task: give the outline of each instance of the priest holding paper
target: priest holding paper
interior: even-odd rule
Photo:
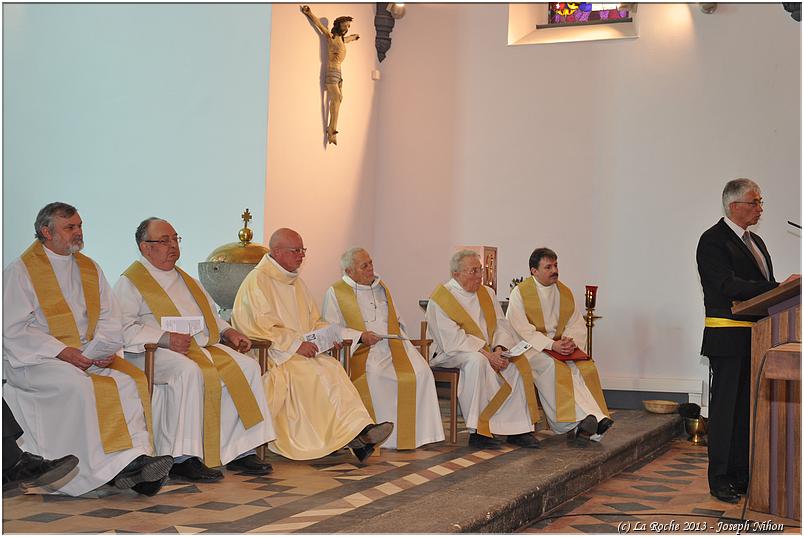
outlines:
[[[265,475],[271,472],[271,465],[258,459],[254,449],[276,437],[267,407],[259,366],[255,360],[233,349],[247,353],[252,342],[217,316],[213,301],[200,284],[178,266],[181,238],[170,223],[158,218],[148,218],[141,223],[135,233],[135,239],[142,257],[129,266],[115,286],[115,293],[121,306],[126,357],[140,368],[144,368],[144,345],[151,342],[160,345],[155,354],[153,407],[156,451],[176,458],[170,476],[196,482],[214,482],[223,478],[223,473],[213,468],[226,464],[228,469],[251,475]]]
[[[609,415],[594,362],[580,348],[586,343],[586,329],[571,292],[558,278],[557,254],[548,248],[538,248],[531,254],[529,262],[531,277],[526,279],[511,292],[507,314],[508,320],[517,333],[534,347],[525,353],[532,368],[541,402],[551,429],[558,434],[570,432],[573,437],[598,441],[613,422]]]
[[[538,441],[532,433],[539,414],[530,366],[524,356],[506,352],[518,344],[519,340],[505,318],[493,290],[482,285],[482,268],[479,255],[471,250],[461,250],[453,255],[450,262],[452,277],[446,284],[438,286],[431,296],[426,311],[428,330],[434,341],[435,356],[430,363],[435,366],[460,368],[458,397],[464,421],[470,429],[469,446],[481,448],[498,448],[501,444],[493,435],[507,435],[507,443],[528,448],[538,447]]]
[[[383,446],[392,449],[413,449],[424,444],[444,440],[443,426],[432,372],[427,362],[410,342],[396,313],[394,302],[386,285],[374,272],[373,261],[365,248],[350,248],[341,256],[342,278],[326,291],[323,307],[323,314],[326,321],[344,328],[343,338],[355,340],[356,349],[351,358],[351,377],[366,407],[375,419],[394,423],[394,431]]]
[[[291,229],[283,228],[273,233],[269,241],[270,251],[246,277],[240,287],[233,306],[233,324],[247,336],[271,340],[272,345],[268,352],[269,368],[264,377],[266,395],[277,432],[277,439],[268,445],[272,451],[290,459],[307,460],[325,456],[348,445],[362,463],[391,433],[394,425],[387,422],[376,425],[360,399],[360,395],[337,360],[325,354],[334,335],[338,340],[341,328],[323,321],[316,303],[298,273],[306,252],[301,235]]]
[[[74,453],[80,461],[75,472],[50,485],[60,493],[76,496],[86,493],[108,482],[121,489],[132,488],[139,493],[152,496],[159,491],[173,462],[171,456],[151,457],[153,450],[150,435],[150,399],[145,374],[116,354],[122,347],[120,315],[110,287],[103,273],[94,261],[79,252],[84,246],[81,217],[73,206],[56,201],[41,209],[35,221],[36,241],[4,271],[3,318],[3,355],[5,376],[4,397],[23,431],[21,448],[34,455],[53,460]]]

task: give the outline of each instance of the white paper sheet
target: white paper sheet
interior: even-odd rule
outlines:
[[[335,324],[331,324],[326,327],[308,333],[304,335],[304,340],[315,344],[318,348],[320,353],[327,352],[333,347],[336,342],[342,341],[341,332],[341,327]]]
[[[507,351],[502,352],[503,357],[509,358],[521,355],[533,346],[527,342],[523,340]]]
[[[203,316],[177,316],[171,317],[167,316],[161,318],[161,329],[165,331],[186,334],[193,336],[204,330],[205,324]]]
[[[406,341],[410,341],[410,338],[405,337],[391,334],[378,334],[376,335],[382,339],[393,339]],[[361,342],[359,337],[354,339],[350,348],[350,353],[354,354]]]
[[[81,353],[90,360],[98,360],[105,359],[109,356],[117,353],[122,349],[119,343],[107,340],[97,335],[93,340],[88,343],[86,347]]]

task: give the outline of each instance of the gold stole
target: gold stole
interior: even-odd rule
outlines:
[[[574,390],[569,365],[563,361],[553,358],[555,365],[556,401],[557,422],[576,422]],[[538,331],[546,334],[544,316],[536,284],[531,276],[518,285],[527,319]],[[601,409],[605,414],[609,414],[605,401],[596,367],[592,359],[574,362],[581,373],[586,384]],[[560,297],[559,316],[555,336],[556,340],[561,337],[574,311],[574,298],[570,289],[558,280],[557,282]]]
[[[430,298],[462,329],[468,334],[480,339],[485,340],[482,332],[476,323],[447,288],[441,284],[435,289]],[[478,420],[477,432],[482,435],[492,437],[489,425],[489,420],[499,409],[512,392],[511,387],[501,374],[497,371],[498,378],[502,381],[502,385],[481,413]],[[539,415],[531,369],[524,355],[511,358],[511,362],[517,367],[522,378],[531,419],[534,423],[539,421]],[[487,332],[489,336],[484,347],[487,351],[491,351],[490,344],[493,339],[496,328],[496,314],[491,297],[485,287],[481,286],[478,290],[477,294],[482,312],[486,322]]]
[[[414,370],[401,340],[389,339],[388,343],[391,351],[392,361],[397,380],[397,449],[415,449],[416,381]],[[365,323],[356,298],[356,291],[344,281],[340,279],[333,287],[338,304],[348,327],[361,332],[366,331]],[[366,376],[366,363],[370,349],[369,345],[361,345],[352,357],[351,378],[372,418],[376,423],[376,417]],[[379,281],[386,294],[388,309],[388,334],[401,335],[398,319],[390,292],[383,282]]]
[[[81,349],[81,342],[75,318],[60,288],[52,266],[41,242],[36,241],[22,254],[21,259],[27,270],[40,306],[47,321],[49,334],[67,346]],[[128,430],[116,382],[111,376],[90,374],[85,372],[92,381],[101,442],[105,453],[111,453],[132,448],[133,444]],[[90,258],[80,253],[74,255],[79,269],[87,312],[88,322],[86,336],[87,341],[91,341],[100,315],[100,299],[99,276],[96,267]],[[130,376],[135,381],[143,409],[150,441],[153,447],[151,404],[147,380],[143,372],[117,355],[108,367]]]
[[[219,332],[216,321],[206,297],[195,281],[185,272],[177,266],[175,268],[183,280],[202,312],[209,334],[208,345],[204,348],[210,353],[212,364],[192,337],[187,356],[200,367],[204,381],[204,463],[210,467],[220,466],[220,414],[221,388],[220,381],[223,380],[234,403],[245,430],[264,420],[253,393],[241,369],[228,353],[214,346],[219,340]],[[123,274],[136,286],[158,323],[165,316],[180,316],[178,309],[162,287],[139,261],[134,261]]]

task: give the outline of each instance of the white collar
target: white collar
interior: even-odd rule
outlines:
[[[743,236],[747,229],[748,228],[744,229],[737,224],[732,221],[727,215],[724,220],[729,227],[733,230],[741,240]]]
[[[353,288],[357,290],[372,290],[379,286],[380,276],[375,274],[375,278],[372,284],[368,285],[360,284],[356,282],[347,275],[345,273],[342,277],[343,281]]]
[[[476,295],[476,292],[470,292],[466,290],[461,286],[459,282],[452,277],[445,285],[454,289],[464,296],[468,298]]]
[[[532,275],[531,277],[532,277],[537,287],[537,289],[549,289],[553,288],[557,285],[555,284],[551,284],[546,286],[540,283],[536,277]]]
[[[139,261],[151,272],[155,271],[157,274],[162,273],[170,273],[175,272],[175,264],[173,269],[168,270],[164,270],[157,267],[150,262],[145,256],[141,255]]]

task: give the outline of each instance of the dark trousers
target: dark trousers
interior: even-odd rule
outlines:
[[[708,475],[710,487],[719,487],[729,482],[747,479],[749,463],[750,393],[750,368],[751,362],[750,351],[732,356],[708,356],[713,373],[708,425],[708,456],[709,460]]]
[[[3,461],[3,470],[10,468],[18,462],[22,454],[22,450],[18,446],[16,440],[24,433],[15,419],[7,404],[3,401],[3,412],[2,416],[3,424],[3,441],[2,445],[3,453],[2,457]]]

